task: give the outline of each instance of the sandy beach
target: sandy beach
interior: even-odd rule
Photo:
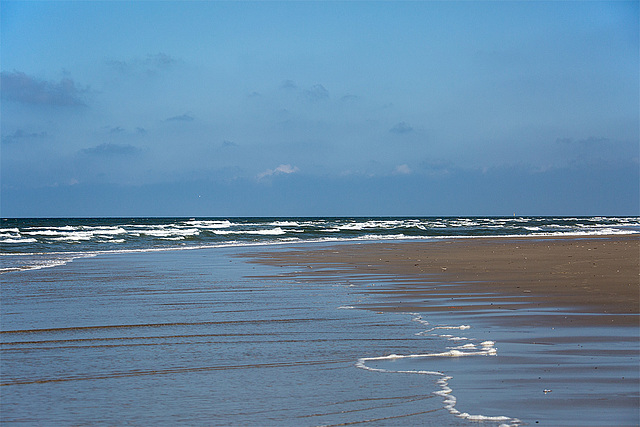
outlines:
[[[380,296],[378,303],[370,303],[365,307],[375,310],[436,311],[501,309],[501,303],[510,303],[509,308],[554,307],[600,316],[585,316],[582,320],[595,324],[638,325],[640,309],[640,237],[624,236],[541,238],[536,237],[514,238],[482,238],[419,242],[354,244],[311,250],[296,250],[263,254],[261,261],[272,265],[305,266],[315,269],[317,273],[305,272],[320,277],[329,275],[370,274],[395,278],[386,289],[373,291]],[[435,297],[445,295],[451,298],[465,297],[464,303],[445,306],[430,303]],[[490,303],[497,299],[500,303]]]

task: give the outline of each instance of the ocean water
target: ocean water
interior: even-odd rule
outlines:
[[[0,421],[20,425],[354,425],[534,425],[633,425],[637,423],[637,328],[607,331],[536,328],[497,330],[489,312],[472,318],[408,313],[380,313],[353,308],[367,303],[372,287],[385,286],[383,277],[360,275],[313,280],[304,273],[250,262],[251,251],[278,250],[301,245],[317,247],[356,240],[413,239],[515,235],[638,233],[639,218],[444,218],[128,219],[3,219],[0,315]],[[570,336],[568,345],[532,346],[528,337],[549,334]],[[548,374],[559,363],[574,370],[563,370],[564,379]],[[607,403],[605,412],[589,404],[594,394]],[[567,385],[582,377],[584,397]],[[608,335],[619,337],[614,344],[602,338]],[[601,370],[593,377],[594,357]]]
[[[298,243],[423,239],[438,239],[455,237],[510,236],[536,235],[547,236],[640,233],[640,217],[449,217],[405,218],[393,217],[345,218],[98,218],[2,219],[0,226],[0,272],[55,266],[76,258],[106,253],[187,249],[215,247],[270,245]]]

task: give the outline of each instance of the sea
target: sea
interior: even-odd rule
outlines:
[[[252,263],[251,253],[341,245],[345,243],[515,236],[587,236],[640,233],[640,217],[437,217],[244,218],[100,218],[2,219],[0,231],[0,422],[17,425],[228,425],[262,426],[427,425],[637,425],[638,365],[637,328],[615,330],[616,344],[599,338],[611,335],[611,331],[582,330],[554,329],[554,334],[568,334],[598,360],[601,376],[588,383],[585,393],[601,393],[610,410],[579,405],[590,400],[578,394],[569,402],[551,399],[561,395],[562,381],[550,382],[547,389],[533,377],[558,363],[584,370],[584,358],[572,349],[555,346],[552,360],[540,347],[517,346],[525,331],[498,331],[489,324],[469,324],[468,319],[434,314],[379,312],[357,308],[385,279],[374,275],[328,276],[322,281],[304,275],[306,270]],[[520,356],[528,361],[523,374],[522,365],[505,363]],[[610,375],[623,378],[612,392]]]
[[[92,218],[2,219],[0,230],[0,254],[2,262],[0,272],[48,267],[63,264],[73,259],[95,256],[99,254],[229,247],[338,242],[433,239],[502,236],[542,236],[627,234],[640,232],[640,217],[431,217],[425,218],[403,217],[280,218],[244,218]]]

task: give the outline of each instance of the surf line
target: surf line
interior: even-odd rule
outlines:
[[[453,390],[449,386],[449,382],[453,377],[438,371],[416,370],[390,370],[368,366],[367,362],[415,358],[442,357],[483,356],[497,355],[494,341],[484,341],[477,345],[470,343],[454,347],[448,347],[448,351],[437,353],[415,354],[405,355],[391,354],[384,356],[359,358],[355,367],[373,372],[428,375],[440,377],[436,382],[440,389],[432,394],[442,397],[445,409],[454,416],[471,421],[484,422],[488,421],[501,422],[500,427],[518,427],[521,423],[521,419],[504,416],[473,415],[456,409],[457,398],[452,394]],[[432,333],[437,330],[465,330],[471,327],[467,325],[459,326],[434,326],[415,335],[430,335],[445,338],[452,341],[469,340],[465,337],[454,337],[453,335]],[[408,313],[414,316],[412,320],[427,326],[428,322],[415,313]]]

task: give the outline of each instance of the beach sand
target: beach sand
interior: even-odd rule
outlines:
[[[496,342],[498,357],[465,358],[465,363],[443,362],[442,371],[452,370],[452,385],[460,408],[478,413],[508,414],[530,425],[638,425],[640,421],[640,381],[639,377],[640,347],[639,327],[640,299],[640,238],[636,235],[622,236],[568,237],[476,238],[412,242],[375,242],[360,244],[342,244],[312,248],[308,246],[254,254],[256,262],[289,268],[287,275],[298,280],[317,280],[353,284],[354,307],[373,311],[382,315],[389,312],[418,313],[432,324],[469,325],[480,340],[488,339]]]
[[[506,308],[507,302],[510,308],[559,308],[599,316],[584,316],[581,320],[590,324],[639,325],[640,301],[640,237],[634,236],[620,236],[553,238],[480,238],[419,242],[350,244],[312,250],[304,249],[260,254],[260,261],[272,265],[305,266],[317,270],[316,277],[361,274],[370,274],[394,278],[386,288],[373,291],[381,297],[377,303],[369,303],[363,307],[378,311],[388,310],[418,312],[462,310],[469,311]],[[464,296],[464,304],[445,306],[430,303],[443,295],[454,300]],[[305,276],[314,273],[305,270]]]

